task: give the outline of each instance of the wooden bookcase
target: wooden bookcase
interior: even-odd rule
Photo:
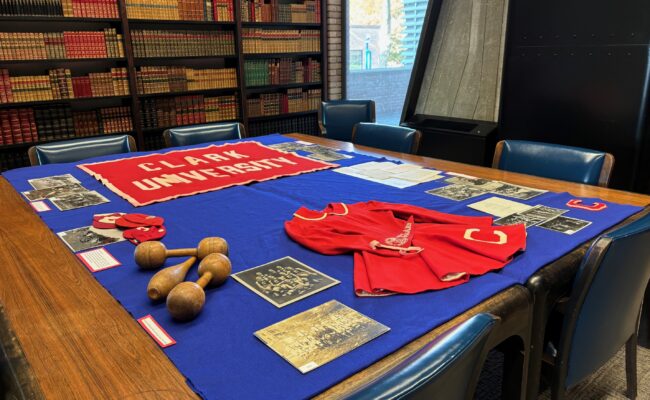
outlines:
[[[31,145],[81,137],[112,135],[128,133],[135,136],[139,149],[152,150],[163,147],[162,132],[172,126],[190,125],[194,123],[174,124],[170,126],[143,127],[143,104],[150,104],[183,96],[203,96],[208,97],[235,96],[238,110],[237,118],[227,120],[243,122],[251,136],[273,133],[301,132],[311,134],[318,134],[317,108],[276,115],[252,116],[249,111],[248,100],[264,96],[271,98],[295,90],[305,91],[320,89],[318,101],[312,96],[312,106],[327,97],[327,63],[326,0],[319,0],[320,22],[251,22],[243,12],[250,13],[250,5],[244,0],[233,0],[234,21],[196,21],[135,19],[127,17],[127,0],[117,0],[120,18],[93,18],[50,16],[0,16],[0,33],[32,32],[98,31],[108,28],[115,29],[123,38],[124,57],[116,58],[66,59],[33,59],[0,61],[0,70],[7,69],[11,77],[38,75],[47,75],[49,70],[60,68],[70,69],[72,76],[86,76],[90,73],[106,72],[113,68],[125,68],[128,76],[129,95],[33,101],[17,103],[0,103],[0,110],[65,108],[74,113],[97,110],[109,107],[129,107],[132,129],[124,132],[98,133],[94,135],[77,136],[75,132],[57,137],[40,137],[37,141],[9,144],[0,144],[0,171],[28,165],[27,150]],[[229,56],[135,57],[133,33],[139,30],[176,31],[221,31],[232,32],[234,40],[234,52]],[[236,87],[215,89],[205,89],[146,94],[139,93],[136,71],[147,66],[201,69],[233,68],[236,72]],[[317,62],[319,80],[314,82],[271,83],[263,85],[246,85],[247,62],[269,60],[279,59],[298,61],[310,59]],[[251,29],[261,29],[265,32],[287,30],[315,30],[320,43],[317,50],[306,52],[268,53],[244,53],[244,34]],[[289,4],[303,4],[305,0],[271,0],[275,7],[282,3],[285,11]],[[270,19],[267,12],[265,19]]]

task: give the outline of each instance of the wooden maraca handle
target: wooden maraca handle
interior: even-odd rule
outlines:
[[[201,288],[205,289],[206,285],[209,284],[213,277],[212,273],[208,271],[203,274],[196,282]]]
[[[171,257],[190,256],[197,256],[197,258],[202,259],[213,253],[219,253],[228,254],[228,245],[224,238],[216,237],[209,237],[201,240],[197,248],[167,249],[163,243],[159,242],[151,241],[140,243],[136,248],[134,255],[136,263],[141,269],[155,269],[163,266],[167,258]]]
[[[182,263],[164,269],[156,273],[149,282],[147,289],[147,294],[149,298],[155,301],[165,298],[175,286],[182,282],[190,269],[197,259],[194,255]]]
[[[219,253],[213,253],[208,255],[201,261],[198,271],[200,277],[196,283],[192,282],[182,282],[173,288],[169,294],[166,301],[167,309],[174,319],[185,321],[195,318],[201,311],[205,303],[205,295],[204,288],[207,286],[216,286],[221,284],[227,279],[231,272],[231,263],[226,255]]]
[[[197,252],[197,248],[183,248],[181,249],[167,249],[166,254],[167,258],[171,257],[190,256],[196,256]]]

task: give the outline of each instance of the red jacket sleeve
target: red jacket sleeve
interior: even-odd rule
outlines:
[[[293,240],[310,249],[326,255],[331,255],[344,254],[353,251],[365,251],[370,250],[369,244],[367,239],[362,233],[356,234],[349,232],[343,233],[337,232],[332,225],[324,223],[316,225],[305,223],[301,220],[295,218],[285,223],[285,231]]]

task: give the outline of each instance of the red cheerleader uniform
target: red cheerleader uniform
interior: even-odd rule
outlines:
[[[306,247],[322,254],[333,255],[354,252],[354,281],[356,294],[360,296],[379,296],[397,293],[414,293],[445,288],[461,284],[467,281],[471,275],[478,275],[504,267],[517,252],[525,250],[526,234],[524,225],[492,226],[492,217],[470,217],[443,213],[411,205],[370,201],[355,204],[331,203],[322,211],[315,211],[302,207],[295,212],[293,218],[285,223],[285,230],[292,239]]]

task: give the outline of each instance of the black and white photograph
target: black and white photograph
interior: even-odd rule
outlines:
[[[322,161],[333,161],[352,158],[351,156],[339,153],[334,149],[323,146],[317,145],[294,142],[286,142],[277,144],[269,145],[269,147],[279,150],[287,152],[304,151],[310,153],[305,156]]]
[[[459,185],[450,185],[435,189],[428,190],[426,193],[437,196],[452,200],[459,201],[465,200],[482,195],[488,193],[488,192],[478,187],[462,185],[458,184]]]
[[[559,216],[538,225],[540,227],[570,235],[571,235],[583,229],[591,224],[592,222],[563,216]]]
[[[72,185],[59,186],[50,188],[21,192],[29,201],[36,201],[50,198],[59,197],[65,197],[71,194],[78,193],[89,192],[86,188],[79,184],[70,184]]]
[[[538,216],[544,220],[548,220],[554,218],[567,212],[567,209],[562,209],[541,205],[536,206],[520,213],[520,214]]]
[[[352,158],[351,156],[339,153],[333,149],[326,147],[318,145],[314,145],[310,146],[306,146],[303,150],[311,153],[307,155],[307,157],[315,159],[322,161],[335,161],[339,160]]]
[[[32,179],[28,180],[28,183],[35,189],[45,189],[57,187],[62,186],[66,186],[74,184],[80,184],[80,182],[70,174],[66,174],[64,175],[50,176],[48,177]]]
[[[499,186],[491,190],[492,193],[497,194],[508,197],[515,198],[522,200],[528,200],[547,192],[543,190],[539,190],[522,186],[514,185],[501,182]]]
[[[66,244],[74,252],[85,250],[106,245],[125,240],[122,238],[118,238],[111,236],[104,235],[95,230],[91,230],[92,226],[87,226],[56,233]]]
[[[50,198],[50,201],[61,211],[65,211],[85,207],[96,205],[109,202],[109,200],[96,191],[85,191],[87,192],[73,193],[63,197]]]
[[[548,220],[556,217],[568,211],[568,210],[561,209],[540,205],[539,205],[525,211],[507,216],[494,221],[495,224],[500,225],[511,225],[520,223],[524,223],[527,228],[531,226],[537,225]]]
[[[472,177],[458,176],[454,176],[444,180],[447,182],[452,184],[479,187],[484,190],[489,191],[498,187],[502,185],[502,182],[495,181],[488,179]]]
[[[311,147],[310,146],[303,143],[295,142],[284,142],[286,143],[281,143],[269,145],[267,146],[278,150],[288,152],[294,152],[298,150],[303,150],[308,151],[307,147]]]
[[[338,284],[340,282],[290,257],[285,257],[274,261],[233,274],[233,278],[263,298],[279,308],[287,305]]]
[[[506,225],[525,224],[526,228],[533,226],[545,221],[546,219],[538,215],[528,215],[521,213],[513,214],[496,220],[494,222],[495,225]]]

